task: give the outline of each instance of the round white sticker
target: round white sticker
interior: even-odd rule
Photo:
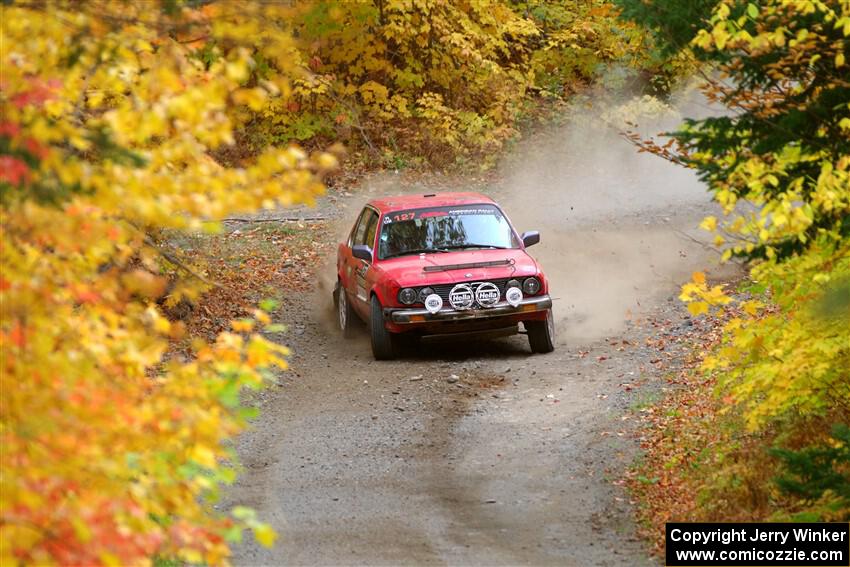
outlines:
[[[426,310],[430,313],[433,314],[437,313],[442,308],[443,304],[443,300],[439,295],[435,294],[431,294],[426,297],[424,302]]]

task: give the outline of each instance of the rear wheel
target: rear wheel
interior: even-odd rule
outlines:
[[[370,326],[371,344],[373,355],[376,360],[389,360],[394,358],[396,354],[396,347],[397,337],[385,328],[382,307],[376,296],[371,297]]]
[[[554,351],[554,321],[552,309],[546,311],[546,319],[543,321],[528,321],[524,322],[532,352],[537,353],[548,353]]]
[[[355,315],[343,287],[338,282],[334,292],[336,307],[338,325],[344,338],[351,338],[354,333],[353,327],[355,323],[354,319]]]

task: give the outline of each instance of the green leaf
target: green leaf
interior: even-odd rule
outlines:
[[[229,381],[220,389],[217,396],[220,402],[226,407],[232,409],[237,407],[240,402],[240,397],[241,385],[236,381]]]
[[[248,421],[252,420],[259,416],[259,409],[251,406],[246,407],[241,407],[236,410],[236,415],[241,419]]]
[[[225,531],[224,536],[225,541],[229,543],[241,543],[243,530],[240,526],[234,526]]]
[[[232,516],[237,519],[250,522],[256,520],[256,513],[254,509],[244,506],[235,506],[231,512]]]
[[[750,18],[755,19],[757,18],[759,14],[759,10],[757,6],[755,4],[751,3],[747,5],[747,14],[748,14]]]

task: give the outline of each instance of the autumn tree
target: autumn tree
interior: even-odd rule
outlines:
[[[689,40],[689,55],[704,63],[705,97],[726,110],[718,115],[688,122],[673,135],[678,151],[645,142],[643,147],[696,170],[723,211],[723,218],[707,217],[701,226],[715,233],[715,244],[725,248],[724,258],[736,256],[749,262],[753,284],[745,290],[751,296],[738,304],[742,312],[727,323],[722,347],[706,359],[705,370],[715,376],[725,401],[733,406],[729,412],[757,443],[781,445],[786,464],[794,462],[787,451],[804,450],[804,454],[824,454],[819,448],[843,443],[838,435],[850,421],[850,258],[850,86],[847,57],[850,50],[850,3],[845,0],[772,0],[756,3],[734,0],[695,4],[687,9],[712,9],[697,31],[689,20],[658,21],[654,15],[686,9],[679,0],[659,0],[645,6],[626,0],[627,12],[659,30],[674,27],[673,37]],[[824,519],[850,516],[847,488],[850,484],[850,462],[828,461],[832,477],[845,479],[844,489],[823,489],[816,497],[786,502],[784,513]],[[742,443],[731,443],[710,453],[706,484],[713,492],[707,500],[728,501],[720,496],[753,484],[740,479],[756,472],[738,464],[749,457],[734,451]],[[682,289],[692,314],[706,313],[710,307],[734,303],[722,286],[709,286],[701,273]],[[791,482],[763,487],[773,501],[778,501],[777,489]]]
[[[221,563],[244,528],[253,528],[260,542],[271,545],[275,534],[244,508],[219,513],[212,507],[219,485],[233,481],[236,468],[229,440],[244,427],[249,413],[240,404],[240,389],[262,387],[271,367],[285,367],[286,348],[262,337],[269,317],[262,309],[210,343],[194,340],[191,358],[164,357],[170,339],[180,335],[182,325],[163,316],[162,306],[197,297],[209,283],[169,247],[162,231],[210,228],[226,213],[310,201],[322,188],[314,172],[333,165],[326,155],[312,159],[295,148],[266,148],[250,161],[236,166],[213,158],[232,144],[241,119],[290,86],[292,37],[272,25],[284,8],[266,3],[3,2],[0,17],[0,222],[0,354],[0,443],[2,447],[0,513],[0,561],[4,564],[146,564],[156,555],[191,562]],[[251,80],[260,54],[276,68],[262,83]],[[216,60],[204,61],[205,49],[215,44]]]
[[[669,57],[674,56],[683,50],[687,50],[692,53],[694,48],[691,43],[695,36],[706,27],[719,0],[670,0],[646,2],[641,0],[616,0],[615,4],[622,9],[622,17],[627,20],[637,22],[652,34],[654,49]]]
[[[341,139],[366,160],[383,164],[426,163],[439,166],[470,165],[490,166],[506,142],[517,135],[516,122],[528,108],[529,93],[561,96],[589,83],[605,63],[622,60],[633,64],[644,47],[636,26],[617,21],[617,11],[609,1],[548,3],[489,0],[454,2],[442,0],[354,0],[347,2],[317,1],[297,3],[292,16],[281,22],[297,38],[300,56],[310,74],[294,83],[289,94],[278,99],[252,121],[252,139],[313,143]]]

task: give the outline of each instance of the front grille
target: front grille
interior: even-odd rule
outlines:
[[[467,281],[462,281],[449,284],[441,284],[430,286],[442,299],[444,303],[444,305],[449,306],[449,294],[453,287],[461,283],[467,283],[472,287],[473,293],[477,290],[478,285],[486,282],[478,281],[473,282]],[[505,278],[501,279],[487,280],[498,287],[500,294],[500,301],[504,298],[507,282],[512,278]]]

